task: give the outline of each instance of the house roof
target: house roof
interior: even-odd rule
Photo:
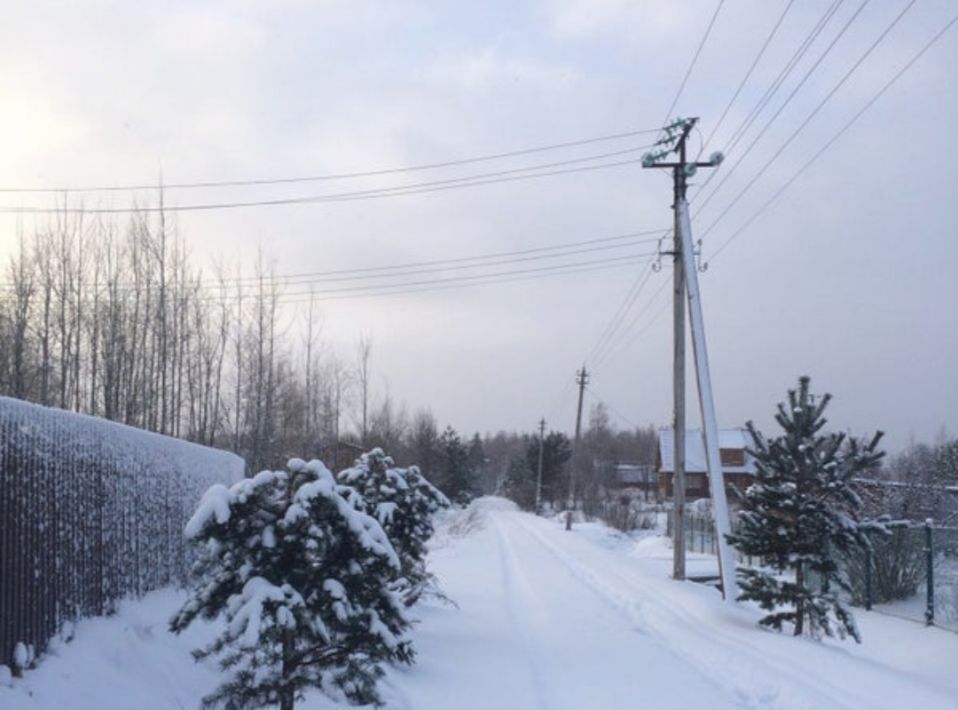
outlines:
[[[690,429],[686,431],[685,450],[685,472],[703,473],[707,470],[703,436],[702,431],[698,429]],[[673,459],[674,443],[674,435],[671,429],[659,430],[659,449],[660,471],[671,473],[674,469]],[[745,429],[724,429],[719,431],[719,449],[745,450],[751,440]],[[756,473],[752,456],[746,451],[744,455],[744,465],[740,466],[723,465],[723,473]]]
[[[657,478],[658,474],[649,464],[638,464],[620,463],[615,465],[615,473],[617,481],[621,483],[643,483],[647,480],[654,482]]]

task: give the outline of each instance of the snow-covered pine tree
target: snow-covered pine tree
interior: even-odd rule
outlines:
[[[831,397],[826,394],[817,403],[809,391],[810,378],[802,376],[797,390],[788,390],[788,402],[779,404],[775,419],[783,430],[782,436],[767,441],[751,422],[746,423],[754,444],[750,450],[755,459],[756,480],[744,493],[737,531],[727,539],[745,554],[761,558],[777,575],[758,568],[740,570],[741,600],[754,600],[769,613],[759,623],[780,630],[785,623],[793,624],[795,636],[807,630],[812,636],[850,634],[859,643],[861,639],[851,613],[836,594],[850,587],[837,566],[840,554],[869,546],[867,531],[884,529],[879,523],[861,521],[858,514],[863,504],[852,486],[852,480],[877,466],[884,453],[876,449],[883,432],[877,432],[867,444],[839,433],[820,433],[827,421],[823,415]],[[792,572],[794,582],[782,577]]]
[[[264,471],[229,488],[218,484],[208,490],[186,528],[187,537],[206,545],[208,553],[198,565],[199,583],[190,599],[170,622],[171,630],[180,632],[199,616],[210,620],[222,614],[227,622],[221,635],[207,646],[194,652],[195,658],[216,657],[222,669],[232,672],[228,680],[203,700],[203,707],[259,707],[278,704],[282,710],[290,710],[306,688],[314,687],[354,703],[378,703],[377,681],[384,661],[412,662],[413,650],[403,634],[408,627],[401,600],[391,588],[399,573],[400,559],[377,520],[357,510],[341,495],[345,492],[321,462],[292,459],[286,471]]]
[[[338,473],[338,482],[355,490],[356,495],[351,496],[351,501],[359,510],[377,518],[398,553],[401,563],[402,574],[395,587],[401,594],[406,605],[411,606],[428,590],[438,594],[434,578],[428,571],[426,565],[426,544],[434,531],[433,514],[450,504],[447,498],[422,475],[418,467],[398,468],[393,466],[394,461],[379,448],[375,448],[358,459],[353,467]]]

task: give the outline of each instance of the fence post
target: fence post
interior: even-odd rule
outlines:
[[[865,610],[871,610],[872,606],[872,573],[873,555],[871,547],[867,547],[865,553]]]
[[[925,618],[926,625],[934,625],[934,566],[933,561],[934,555],[932,525],[934,521],[929,517],[925,522],[925,541],[926,563],[926,585],[927,589]]]

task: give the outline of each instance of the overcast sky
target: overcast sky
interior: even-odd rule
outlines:
[[[503,2],[186,2],[6,2],[0,23],[0,187],[86,186],[233,179],[341,173],[445,161],[660,126],[716,6],[715,0]],[[890,449],[958,430],[955,203],[958,102],[958,28],[952,28],[870,110],[700,274],[719,425],[740,427],[749,417],[767,428],[775,404],[801,373],[812,375],[814,390],[833,392],[832,424],[861,435],[881,427]],[[647,263],[520,282],[323,303],[324,337],[347,357],[361,331],[372,335],[376,388],[463,430],[532,429],[542,415],[555,428],[572,430],[575,375]],[[670,226],[671,187],[667,173],[630,166],[383,199],[178,214],[178,226],[196,258],[253,261],[260,246],[272,257],[278,274],[356,268],[528,249]],[[956,13],[954,0],[920,0],[764,174],[704,238],[704,254],[712,253]],[[671,415],[670,268],[650,276],[620,331],[593,371],[593,391],[613,406],[620,423],[666,425]],[[702,117],[692,148],[708,136],[785,6],[786,0],[726,0],[673,114]],[[903,0],[871,0],[692,225],[700,236],[907,3]],[[461,176],[632,148],[648,140],[643,136],[493,162],[359,180],[167,193],[171,204],[313,195]],[[722,149],[832,0],[797,0],[707,150]],[[708,195],[862,3],[846,0],[703,194]],[[9,251],[15,240],[15,218],[0,218],[0,250]],[[86,196],[85,205],[126,206],[131,195]],[[43,205],[46,198],[6,193],[2,206]],[[628,250],[579,255],[566,261],[605,258]]]

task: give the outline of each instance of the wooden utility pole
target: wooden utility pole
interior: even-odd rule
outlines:
[[[686,400],[685,381],[685,296],[686,288],[685,271],[682,256],[682,244],[677,209],[674,213],[673,246],[673,472],[673,579],[684,580],[686,576],[684,531],[686,482],[685,477],[686,428],[685,405]],[[679,203],[679,182],[677,177],[674,181],[674,204]],[[685,134],[680,141],[684,163]]]
[[[573,452],[573,464],[570,476],[570,484],[569,497],[572,509],[574,510],[576,505],[576,483],[578,470],[581,465],[580,456],[581,421],[582,417],[584,394],[585,387],[588,383],[588,379],[589,375],[584,364],[582,369],[576,372],[576,382],[579,386],[579,390]]]
[[[539,441],[538,464],[535,503],[535,511],[538,515],[541,511],[541,499],[542,477],[543,464],[544,444],[544,435],[546,423],[544,417],[539,424]]]
[[[685,579],[684,525],[685,483],[685,356],[684,296],[688,299],[704,444],[715,521],[718,558],[723,597],[728,601],[735,600],[734,560],[725,537],[730,531],[724,481],[719,452],[718,432],[705,339],[704,323],[686,195],[688,177],[694,175],[698,167],[715,167],[722,161],[722,153],[714,153],[708,162],[688,162],[686,154],[687,137],[698,119],[679,119],[666,128],[666,137],[658,142],[665,147],[643,157],[643,167],[672,168],[674,187],[674,235],[673,246],[674,268],[674,412],[673,488],[675,508],[673,522],[673,578]],[[678,154],[678,162],[657,162],[662,157],[674,152]]]

